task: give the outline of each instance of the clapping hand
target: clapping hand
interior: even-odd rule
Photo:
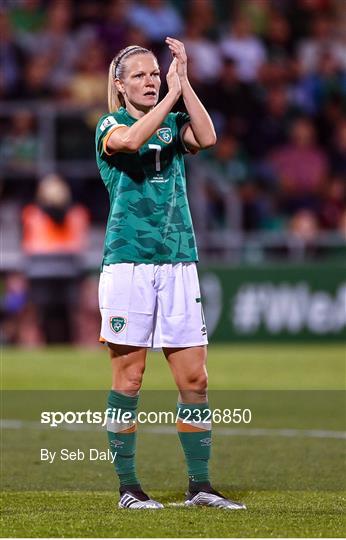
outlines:
[[[188,80],[187,73],[187,57],[185,49],[184,44],[176,39],[168,37],[165,40],[172,53],[173,58],[177,60],[177,73],[180,80],[182,84]]]

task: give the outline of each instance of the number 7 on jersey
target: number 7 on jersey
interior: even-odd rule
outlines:
[[[156,164],[156,172],[160,172],[161,170],[160,157],[160,153],[162,149],[160,145],[156,144],[148,144],[148,147],[151,149],[156,150],[155,162]]]

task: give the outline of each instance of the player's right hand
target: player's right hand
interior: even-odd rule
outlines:
[[[175,92],[177,96],[177,99],[181,94],[181,86],[179,77],[177,73],[177,59],[175,58],[174,57],[170,65],[166,78],[169,92]]]

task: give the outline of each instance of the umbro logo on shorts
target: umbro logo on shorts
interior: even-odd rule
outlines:
[[[121,333],[125,328],[127,323],[127,319],[123,317],[119,316],[111,316],[110,319],[110,326],[112,331],[117,334]]]

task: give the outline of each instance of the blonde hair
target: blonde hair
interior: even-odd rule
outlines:
[[[131,45],[120,51],[111,62],[109,67],[108,84],[108,104],[109,112],[116,112],[121,107],[125,107],[125,102],[122,93],[117,90],[115,83],[115,79],[120,79],[124,76],[125,66],[125,59],[140,54],[152,54],[157,61],[154,53],[150,50],[140,46],[135,45]]]

